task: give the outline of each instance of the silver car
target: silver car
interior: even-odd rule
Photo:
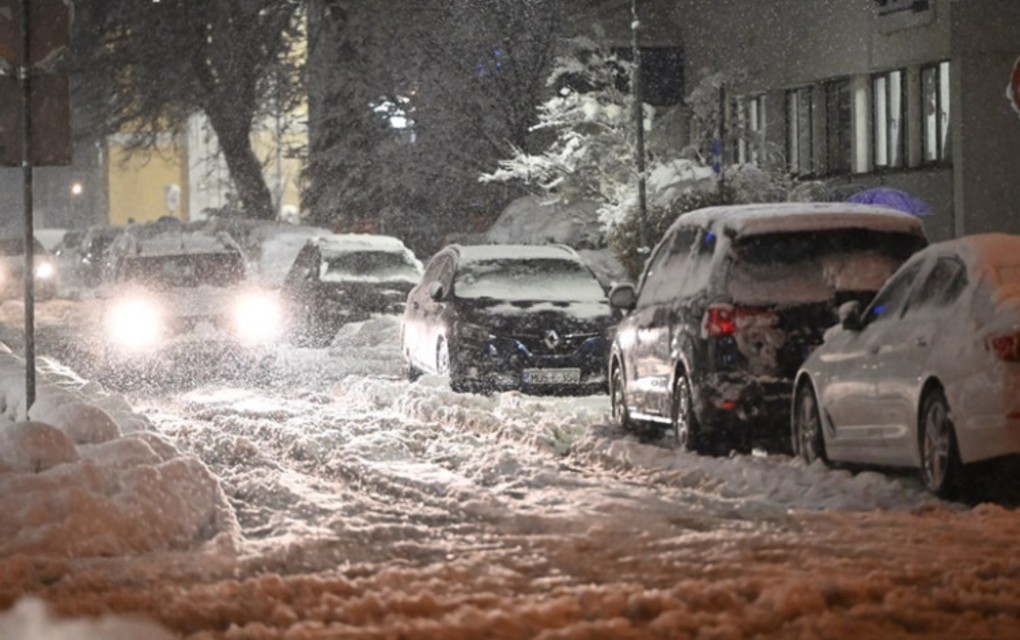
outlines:
[[[863,312],[856,301],[840,307],[840,324],[828,330],[822,343],[798,370],[792,404],[792,439],[795,452],[807,462],[818,460],[919,469],[927,489],[943,498],[963,497],[974,478],[974,463],[1020,453],[1020,236],[986,233],[935,244],[915,254],[887,282]]]

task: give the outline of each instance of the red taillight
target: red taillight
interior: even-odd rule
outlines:
[[[991,336],[986,339],[986,347],[997,357],[1002,360],[1009,362],[1020,362],[1020,332],[1015,333]]]
[[[706,310],[703,321],[703,333],[705,337],[717,338],[730,336],[750,325],[757,325],[761,324],[774,325],[778,318],[772,310],[752,307],[741,307],[725,304],[711,304]]]
[[[736,328],[736,316],[734,307],[727,305],[710,305],[706,310],[703,322],[703,329],[706,336],[711,337],[720,337],[734,335]]]

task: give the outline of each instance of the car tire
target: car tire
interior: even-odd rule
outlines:
[[[817,399],[811,385],[805,382],[800,385],[795,394],[791,438],[793,454],[801,459],[808,465],[818,460],[828,463]]]
[[[457,376],[453,370],[449,345],[445,339],[440,339],[436,351],[436,372],[441,376],[447,377],[451,390],[457,393],[462,393],[469,390],[467,384]]]
[[[633,431],[637,428],[630,418],[626,403],[624,392],[624,381],[622,365],[616,364],[613,368],[611,375],[610,391],[611,407],[611,415],[614,423],[618,424],[626,431]]]
[[[710,443],[702,432],[693,408],[691,386],[689,378],[684,374],[679,374],[675,380],[672,396],[671,427],[678,447],[683,450],[702,454],[711,452]]]
[[[926,488],[934,494],[943,499],[952,499],[959,496],[963,488],[964,481],[963,467],[959,454],[954,427],[949,415],[949,406],[941,389],[935,389],[925,394],[922,401],[919,419],[919,442],[920,446],[921,478]]]
[[[413,366],[410,362],[407,355],[402,363],[402,372],[405,378],[410,382],[414,382],[420,379],[422,375],[422,371]]]

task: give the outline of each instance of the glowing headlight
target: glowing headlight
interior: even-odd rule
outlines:
[[[38,279],[48,279],[54,276],[55,272],[55,269],[52,263],[46,262],[42,262],[36,266],[35,273],[35,277]]]
[[[243,342],[252,343],[267,342],[279,336],[282,325],[282,315],[279,303],[275,298],[269,295],[260,293],[249,293],[239,299],[234,308],[234,323],[238,336]]]
[[[162,333],[162,325],[158,307],[152,301],[141,299],[130,299],[118,302],[111,308],[107,318],[107,330],[111,341],[121,348],[129,350],[141,350],[150,348],[158,342]]]

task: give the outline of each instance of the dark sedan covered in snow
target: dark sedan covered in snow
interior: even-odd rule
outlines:
[[[606,293],[593,272],[576,252],[567,246],[501,245],[464,246],[451,244],[436,254],[428,264],[420,284],[409,292],[401,326],[401,347],[408,376],[413,379],[424,372],[448,377],[452,390],[485,392],[516,389],[531,393],[554,394],[604,393],[606,389],[605,363],[608,351],[607,333],[613,323]]]
[[[328,346],[343,325],[368,319],[373,314],[399,314],[403,309],[408,292],[420,280],[423,267],[412,251],[397,237],[371,234],[330,234],[309,239],[299,253],[287,275],[281,291],[286,311],[291,340],[298,344],[319,347]]]

